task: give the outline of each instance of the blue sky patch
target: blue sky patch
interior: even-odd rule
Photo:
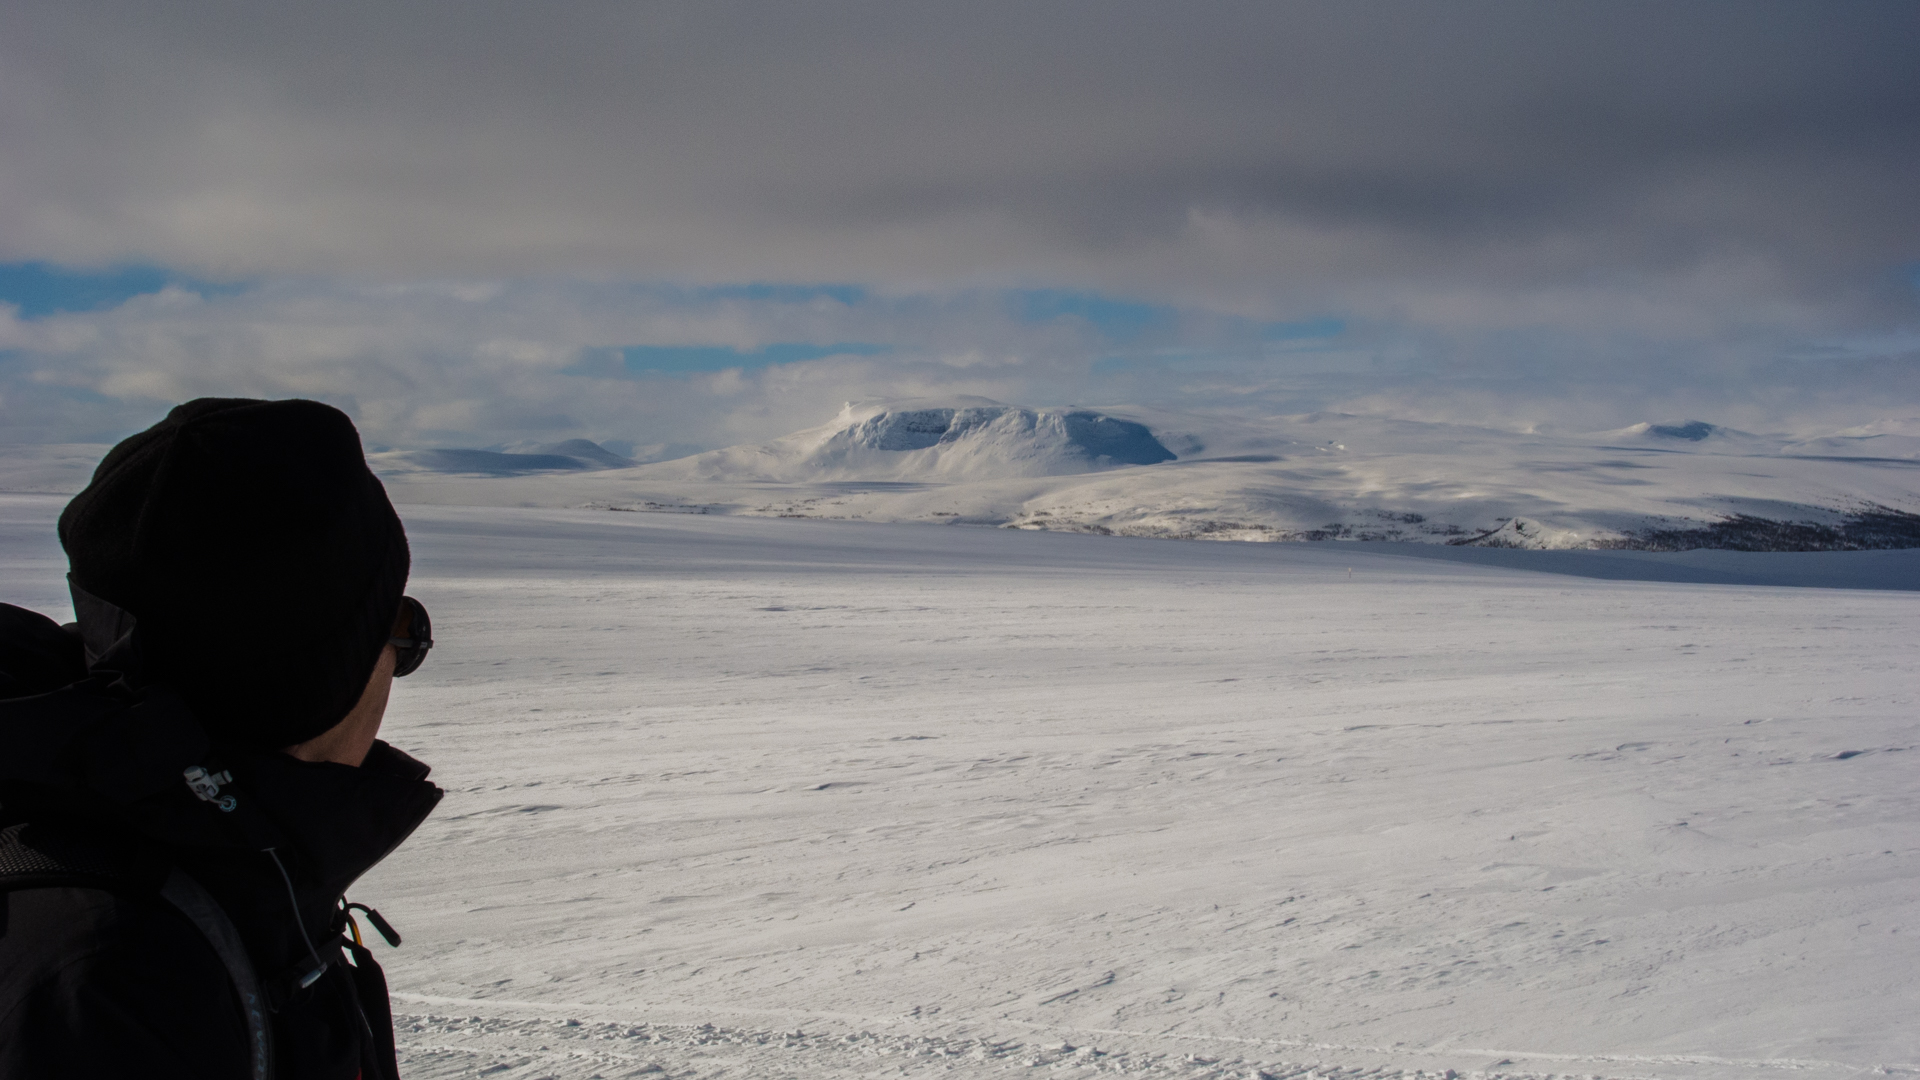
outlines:
[[[89,311],[116,306],[135,296],[158,292],[173,279],[168,272],[157,267],[133,266],[102,270],[71,270],[40,262],[0,264],[0,301],[17,305],[23,318],[33,318],[67,311]]]
[[[1349,346],[1336,341],[1349,329],[1343,319],[1323,317],[1289,322],[1259,323],[1248,320],[1228,320],[1229,331],[1209,343],[1174,345],[1163,343],[1145,348],[1128,348],[1126,341],[1115,342],[1115,351],[1094,361],[1090,371],[1096,375],[1136,373],[1152,370],[1187,371],[1253,370],[1269,364],[1294,361],[1306,354],[1341,352]]]
[[[824,297],[851,306],[866,300],[870,293],[863,287],[845,284],[806,284],[748,283],[737,285],[713,286],[696,290],[695,295],[703,299],[742,299],[761,302],[802,303]]]
[[[158,292],[170,285],[184,287],[205,296],[237,292],[241,286],[219,285],[188,278],[159,267],[144,265],[127,265],[101,269],[74,269],[43,262],[0,263],[0,302],[17,305],[21,317],[30,319],[66,312],[96,311],[115,307],[135,297]]]
[[[1343,320],[1329,317],[1293,322],[1271,323],[1263,327],[1262,336],[1265,341],[1287,341],[1329,338],[1339,336],[1345,332],[1346,324]]]
[[[1176,322],[1177,312],[1173,307],[1109,298],[1096,294],[1051,290],[1024,290],[1013,294],[1014,311],[1024,322],[1041,323],[1072,317],[1083,319],[1110,339],[1123,342],[1137,339],[1151,330],[1168,328]]]
[[[1348,326],[1340,318],[1324,317],[1293,321],[1262,323],[1233,316],[1208,315],[1194,311],[1184,314],[1178,307],[1069,291],[1027,290],[1011,294],[1016,316],[1029,323],[1043,323],[1065,318],[1081,318],[1116,346],[1147,344],[1158,339],[1164,345],[1185,323],[1188,329],[1206,327],[1201,336],[1214,338],[1216,347],[1230,351],[1234,342],[1245,346],[1255,342],[1296,342],[1333,338],[1344,334]]]

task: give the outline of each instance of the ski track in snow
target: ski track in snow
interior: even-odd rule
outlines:
[[[397,688],[385,737],[430,763],[449,796],[415,838],[351,892],[387,913],[407,943],[385,952],[409,1077],[1143,1076],[1840,1077],[1920,1073],[1919,732],[1912,593],[1587,580],[1313,545],[1198,545],[1056,534],[687,516],[406,506],[418,595],[433,609],[438,645],[427,666]],[[66,618],[52,497],[0,496],[0,562],[9,600]]]
[[[1052,1038],[1009,1039],[952,1037],[862,1029],[829,1031],[580,1020],[525,1015],[568,1012],[519,1003],[520,1009],[483,1015],[399,1012],[394,1019],[405,1043],[403,1072],[421,1079],[447,1077],[789,1077],[960,1076],[1043,1075],[1071,1077],[1127,1076],[1197,1080],[1308,1080],[1375,1077],[1415,1080],[1455,1080],[1462,1072],[1437,1066],[1427,1069],[1352,1060],[1403,1060],[1421,1055],[1404,1050],[1241,1038],[1157,1037],[1138,1032],[1051,1029]],[[1465,1076],[1496,1080],[1655,1076],[1708,1069],[1733,1075],[1798,1075],[1856,1071],[1835,1063],[1784,1059],[1753,1061],[1681,1056],[1629,1058],[1587,1055],[1530,1055],[1568,1072],[1534,1072],[1517,1066],[1513,1052],[1477,1051],[1477,1057],[1501,1059]],[[399,1003],[487,1008],[492,1003],[400,995]],[[1114,1037],[1133,1042],[1198,1045],[1197,1050],[1118,1049]],[[1908,1066],[1870,1070],[1878,1076],[1914,1071]]]

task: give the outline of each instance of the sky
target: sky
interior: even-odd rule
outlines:
[[[1325,409],[1526,428],[1588,430],[1686,418],[1805,434],[1920,412],[1920,7],[1909,2],[1160,2],[613,3],[65,3],[13,0],[0,16],[0,442],[111,441],[196,395],[317,397],[348,409],[371,447],[488,446],[579,437],[657,448],[726,446],[824,422],[847,400],[968,394],[1033,405],[1141,406],[1257,416]]]

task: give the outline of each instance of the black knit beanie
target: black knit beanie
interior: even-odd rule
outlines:
[[[357,433],[345,413],[315,401],[202,398],[179,406],[157,425],[114,446],[60,517],[59,534],[78,587],[133,614],[140,626],[146,678],[172,686],[191,705],[212,737],[248,747],[279,748],[305,741],[333,727],[357,704],[390,633],[411,564],[403,528],[382,486],[367,467]]]

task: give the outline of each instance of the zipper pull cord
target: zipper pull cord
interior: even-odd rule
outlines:
[[[296,925],[314,963],[314,969],[299,982],[299,988],[304,989],[310,986],[323,975],[328,965],[321,960],[301,917],[298,905],[298,899],[287,871],[280,859],[275,848],[270,847],[263,849],[270,857],[279,871],[288,893]]]
[[[346,903],[345,908],[352,923],[352,911],[358,910],[364,913],[377,931],[390,947],[398,947],[401,943],[401,936],[381,915],[378,911],[366,905],[358,903]],[[356,927],[356,939],[358,939],[358,932]]]

